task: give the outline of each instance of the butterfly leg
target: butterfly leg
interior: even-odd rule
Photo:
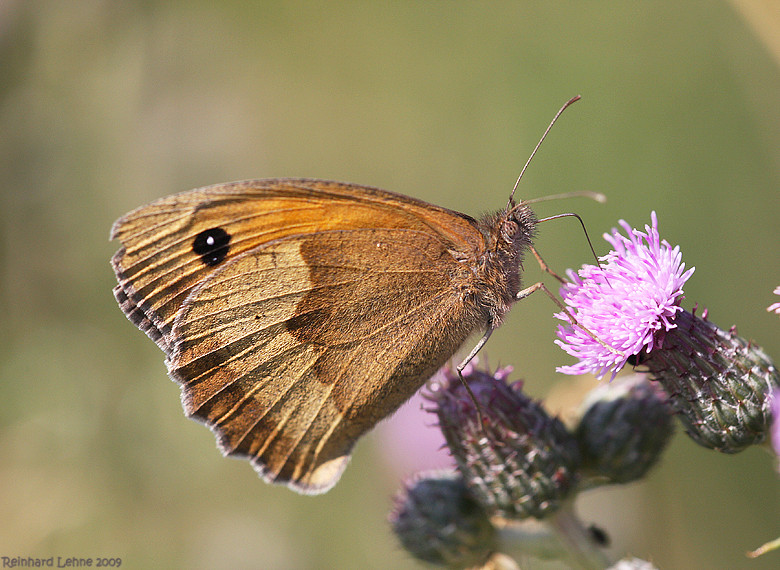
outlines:
[[[487,342],[495,328],[491,321],[488,325],[486,331],[469,354],[456,368],[460,380],[467,391],[471,400],[474,403],[477,414],[478,425],[482,428],[482,416],[479,403],[470,387],[463,377],[463,371],[467,365],[471,362],[478,353]]]
[[[568,318],[573,325],[579,327],[590,337],[604,347],[616,354],[622,354],[607,344],[593,333],[587,328],[578,322],[574,316],[558,298],[542,282],[538,282],[518,292],[515,298],[518,301],[527,297],[538,290],[543,290],[548,297],[555,303]],[[556,274],[549,272],[553,275]]]
[[[546,262],[542,258],[535,248],[531,245],[529,245],[529,248],[539,264],[541,269],[552,276],[556,279],[561,283],[566,283],[566,280],[550,269]]]

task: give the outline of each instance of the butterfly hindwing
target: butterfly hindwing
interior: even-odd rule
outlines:
[[[322,232],[276,240],[236,258],[194,290],[174,323],[173,336],[177,339],[169,364],[171,375],[182,385],[186,413],[207,423],[217,434],[224,453],[248,456],[267,480],[286,482],[301,491],[318,492],[331,487],[339,477],[355,440],[405,401],[454,352],[479,321],[479,315],[458,301],[452,290],[452,273],[458,270],[441,241],[431,234],[410,230],[347,230]]]

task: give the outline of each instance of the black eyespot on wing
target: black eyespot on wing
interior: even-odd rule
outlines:
[[[230,249],[230,235],[222,228],[216,227],[203,231],[196,236],[193,242],[193,251],[200,257],[204,264],[212,267],[217,265],[223,261],[227,255]]]

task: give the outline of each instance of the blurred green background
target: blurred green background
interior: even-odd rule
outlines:
[[[539,216],[574,210],[584,217],[599,254],[607,251],[601,235],[622,218],[639,227],[657,210],[662,236],[683,249],[685,263],[696,266],[684,306],[707,305],[711,320],[755,340],[780,359],[779,320],[765,311],[780,280],[778,214],[780,203],[780,16],[775,2],[257,2],[156,2],[10,0],[0,3],[0,319],[0,556],[121,556],[125,567],[418,568],[396,543],[385,521],[393,493],[413,465],[399,468],[382,433],[364,438],[340,483],[325,496],[303,497],[260,481],[247,463],[222,459],[208,430],[182,416],[176,385],[167,379],[161,351],[126,320],[114,303],[109,259],[118,246],[106,240],[113,219],[150,200],[192,187],[245,178],[296,176],[329,178],[383,187],[474,215],[502,207],[524,161],[558,107],[576,93],[584,98],[564,114],[530,168],[517,194],[526,198],[580,189],[605,192],[606,206],[580,199],[538,204]],[[679,433],[662,462],[644,482],[582,496],[579,513],[611,534],[614,554],[629,552],[667,568],[778,568],[780,553],[749,562],[743,553],[780,534],[780,485],[772,456],[757,448],[731,457],[702,449]],[[518,305],[484,352],[491,364],[511,364],[535,397],[571,392],[580,382],[553,372],[570,359],[554,345],[554,306],[540,294]],[[564,219],[541,225],[537,247],[558,271],[590,260],[578,224]],[[402,437],[412,445],[434,420],[423,417]],[[527,284],[543,277],[533,261],[527,263]]]

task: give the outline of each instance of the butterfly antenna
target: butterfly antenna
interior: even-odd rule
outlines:
[[[531,161],[554,124],[565,109],[582,97],[577,95],[565,103],[558,111],[553,118],[526,162],[519,175],[510,195],[509,204],[513,204],[513,197],[521,179],[523,176]]]

